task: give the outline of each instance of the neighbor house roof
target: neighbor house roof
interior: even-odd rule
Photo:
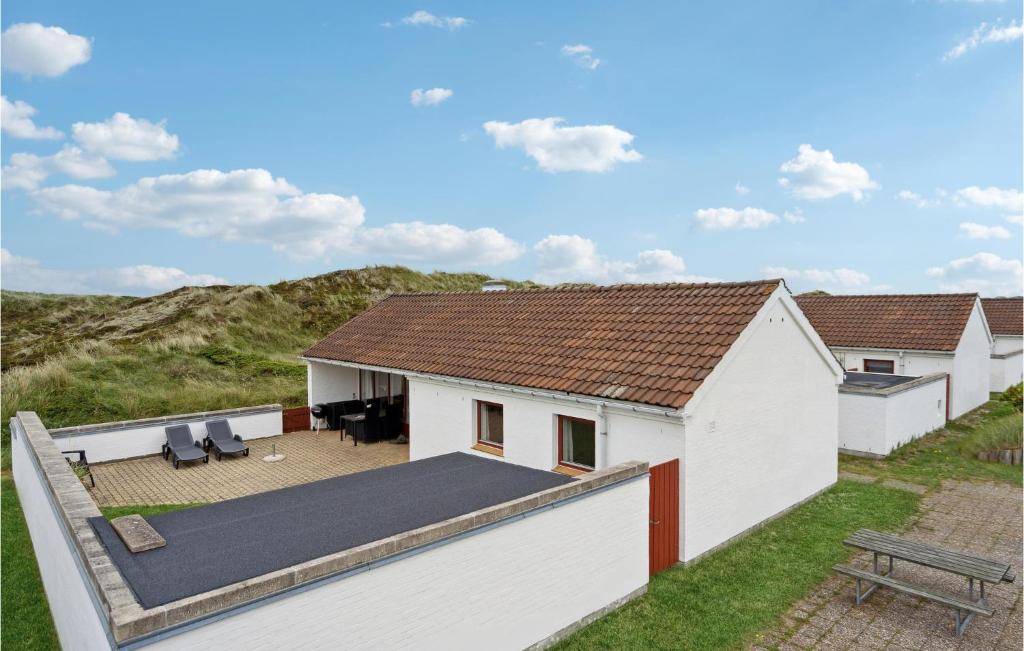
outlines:
[[[682,408],[781,283],[780,279],[739,283],[636,285],[515,290],[491,292],[393,295],[345,324],[306,351],[305,356],[488,382],[678,408]]]
[[[1001,297],[997,298],[981,298],[984,311],[991,331],[993,335],[1024,335],[1024,297]]]
[[[960,340],[977,299],[977,294],[796,296],[796,300],[805,315],[828,346],[837,347],[954,351]]]

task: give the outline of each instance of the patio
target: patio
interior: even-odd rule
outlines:
[[[351,438],[340,441],[338,431],[303,431],[248,441],[250,456],[226,457],[219,463],[211,453],[210,463],[185,463],[177,470],[159,455],[91,465],[96,487],[87,489],[99,506],[174,504],[220,501],[400,463],[408,462],[408,446],[385,442],[353,446]],[[284,460],[272,463],[263,461],[263,457],[271,454],[274,444],[278,453],[286,455]]]

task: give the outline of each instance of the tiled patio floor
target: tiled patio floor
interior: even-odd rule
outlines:
[[[882,588],[859,607],[854,604],[854,580],[833,575],[816,588],[784,616],[784,625],[755,642],[755,648],[791,650],[798,649],[884,649],[932,650],[991,649],[1018,651],[1022,648],[1022,493],[1020,488],[1009,484],[980,484],[946,481],[940,491],[927,495],[922,502],[921,515],[912,528],[904,534],[907,538],[1011,563],[1017,577],[1015,583],[986,586],[986,598],[996,612],[992,617],[977,616],[960,639],[953,632],[954,612],[949,608]],[[966,580],[938,571],[897,561],[895,576],[951,594],[966,595]],[[853,558],[852,565],[870,568],[870,554],[862,553]]]
[[[142,504],[173,504],[219,501],[408,461],[408,445],[399,445],[386,442],[353,446],[351,438],[340,441],[338,431],[318,433],[307,431],[248,441],[250,456],[226,457],[219,463],[212,453],[208,464],[194,463],[184,464],[177,470],[159,455],[93,465],[92,470],[97,486],[89,491],[100,507]],[[263,457],[270,454],[275,443],[278,452],[287,455],[284,460],[272,463],[263,461]]]

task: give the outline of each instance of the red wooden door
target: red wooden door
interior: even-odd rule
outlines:
[[[310,413],[308,407],[296,407],[298,408],[284,409],[282,412],[282,433],[310,430]]]
[[[677,563],[679,556],[679,460],[675,460],[650,467],[649,563],[649,572],[651,576]]]

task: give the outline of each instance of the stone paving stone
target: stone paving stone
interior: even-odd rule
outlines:
[[[88,490],[99,506],[111,506],[162,504],[177,504],[220,501],[408,461],[409,446],[384,442],[354,446],[350,437],[341,442],[337,431],[306,431],[247,441],[250,448],[250,456],[225,457],[219,463],[212,454],[209,463],[183,463],[177,471],[161,455],[90,465],[97,486]],[[284,460],[272,463],[264,462],[263,457],[270,454],[273,445],[286,456]]]
[[[918,518],[910,529],[900,535],[915,541],[953,548],[964,552],[1011,563],[1018,578],[1014,584],[986,585],[988,604],[997,610],[992,617],[976,617],[968,627],[963,638],[958,638],[953,629],[953,610],[933,603],[880,587],[861,607],[854,604],[854,585],[851,579],[832,575],[784,614],[780,627],[762,634],[759,644],[770,647],[766,640],[778,641],[778,648],[852,649],[945,650],[990,649],[1020,651],[1024,646],[1022,627],[1024,623],[1021,569],[1024,522],[1021,489],[1008,484],[946,481],[940,490],[925,495]],[[896,561],[895,576],[943,592],[967,596],[966,579],[909,563]],[[859,553],[851,559],[853,565],[868,568],[871,563],[871,553]]]
[[[917,494],[922,495],[928,491],[928,487],[923,485],[906,482],[894,479],[886,479],[882,481],[882,486],[895,489],[906,490]]]
[[[846,471],[841,471],[837,474],[839,479],[844,479],[868,484],[872,484],[876,482],[877,478],[872,476]]]

